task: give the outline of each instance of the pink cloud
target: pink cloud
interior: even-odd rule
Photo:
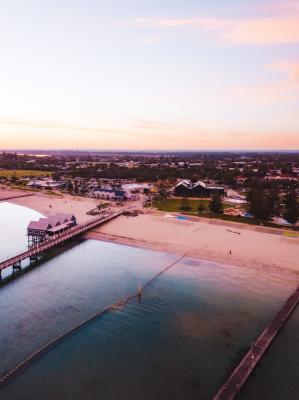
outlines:
[[[178,27],[192,25],[196,22],[196,19],[175,19],[169,18],[171,19],[158,19],[157,22],[160,26],[169,27]]]
[[[245,102],[267,104],[275,102],[284,102],[297,101],[299,98],[299,62],[282,60],[266,66],[264,68],[275,70],[279,72],[282,72],[283,76],[280,80],[264,83],[258,83],[251,85],[244,85],[231,88],[228,93],[228,96],[234,99]]]
[[[184,19],[168,18],[138,18],[134,20],[134,23],[141,26],[150,27],[152,26],[157,27],[167,27],[171,28],[192,25],[196,22],[196,19],[192,19],[188,18]]]
[[[260,9],[268,11],[269,13],[269,11],[273,14],[280,15],[284,14],[285,15],[293,15],[294,12],[299,12],[299,1],[297,0],[286,0],[288,1],[283,1],[279,3],[272,3],[264,5],[261,5]]]
[[[187,26],[192,26],[199,29],[211,31],[215,31],[227,29],[232,25],[231,21],[223,19],[208,18],[178,19],[167,19],[157,19],[155,23],[161,27],[177,28]]]
[[[237,44],[257,44],[261,45],[266,44],[276,44],[295,43],[299,42],[299,18],[265,18],[261,19],[244,21],[239,21],[233,22],[231,26],[222,36],[227,41]]]
[[[259,45],[274,44],[299,43],[299,11],[293,16],[285,16],[265,18],[259,18],[243,20],[208,18],[159,18],[149,19],[139,18],[134,21],[138,26],[153,27],[171,29],[187,27],[192,27],[200,31],[209,31],[214,32],[223,40],[235,44],[255,44]]]
[[[149,27],[175,28],[190,26],[196,27],[200,29],[209,30],[219,30],[230,27],[231,23],[229,20],[210,18],[181,18],[183,19],[177,18],[138,18],[134,20],[135,24],[140,26]]]
[[[279,61],[268,66],[269,68],[280,71],[284,72],[287,76],[287,83],[292,86],[295,85],[295,86],[299,85],[299,60],[298,62],[290,61]]]

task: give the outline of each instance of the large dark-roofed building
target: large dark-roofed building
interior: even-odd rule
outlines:
[[[37,221],[31,221],[27,228],[28,244],[35,244],[40,242],[50,236],[61,233],[77,224],[75,215],[63,213],[58,214],[51,215],[48,217],[41,218]]]
[[[222,195],[224,195],[224,188],[220,186],[217,186],[209,185],[201,181],[200,180],[195,183],[193,183],[189,180],[183,180],[177,184],[174,191],[175,195],[181,197],[211,197],[213,193],[217,192],[218,193]]]

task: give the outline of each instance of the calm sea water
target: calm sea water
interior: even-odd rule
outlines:
[[[31,209],[4,202],[0,202],[0,229],[1,227],[0,236],[0,262],[10,257],[15,255],[19,252],[26,250],[27,246],[26,230],[28,222],[32,219],[38,219],[43,216],[39,213]]]
[[[255,273],[245,269],[192,259],[184,259],[152,283],[143,294],[141,304],[134,300],[119,310],[106,314],[65,339],[31,364],[0,390],[0,398],[9,400],[62,399],[104,399],[108,400],[123,399],[167,399],[211,399],[251,343],[275,314],[294,287],[295,283],[281,282],[281,278]],[[43,263],[0,288],[0,375],[2,376],[30,354],[58,335],[98,311],[136,291],[139,284],[144,284],[158,272],[176,260],[178,256],[97,241],[87,240],[51,252]],[[299,388],[296,377],[299,351],[298,334],[298,313],[296,313],[245,387],[241,399],[293,399]],[[5,229],[5,235],[1,234],[1,259],[5,258],[26,247],[25,227],[29,220],[37,217],[37,212],[0,202],[0,233]]]

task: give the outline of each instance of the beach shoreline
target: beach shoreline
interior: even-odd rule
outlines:
[[[100,202],[99,200],[77,196],[73,196],[68,194],[63,194],[54,192],[50,194],[40,191],[27,191],[11,189],[0,189],[0,201],[5,201],[32,209],[46,216],[57,213],[69,213],[75,215],[79,223],[84,222],[93,217],[87,214],[87,212],[95,208]]]
[[[253,270],[266,272],[273,275],[277,275],[299,280],[299,266],[297,260],[299,252],[299,239],[287,237],[273,233],[257,231],[250,229],[231,229],[227,224],[211,224],[207,221],[181,221],[174,219],[169,219],[162,215],[153,213],[154,214],[142,214],[134,218],[122,216],[106,225],[104,225],[85,234],[86,239],[99,240],[180,255],[188,252],[188,257],[248,268]]]
[[[262,263],[256,264],[252,264],[248,262],[243,262],[233,257],[221,257],[211,253],[208,255],[203,252],[201,255],[199,251],[194,251],[190,250],[186,255],[188,258],[192,258],[204,261],[215,262],[215,263],[222,264],[249,269],[258,272],[266,273],[271,276],[279,277],[292,281],[296,280],[299,282],[299,271],[274,265],[269,265]],[[134,239],[126,237],[106,234],[98,231],[93,231],[85,233],[84,238],[88,240],[95,240],[127,246],[148,250],[167,253],[170,254],[175,254],[179,256],[184,253],[184,248],[169,248],[158,243]]]
[[[103,241],[180,255],[188,252],[189,257],[248,268],[255,270],[299,280],[299,237],[287,237],[282,230],[209,219],[192,217],[187,220],[178,220],[175,215],[146,209],[144,213],[135,218],[122,216],[85,234],[85,238]],[[0,189],[0,200],[4,201],[6,197],[16,197],[6,201],[33,209],[46,216],[58,212],[73,213],[80,224],[92,217],[86,213],[97,206],[98,200],[65,194],[54,193],[50,195],[44,192],[34,192]],[[18,196],[32,193],[31,197]]]

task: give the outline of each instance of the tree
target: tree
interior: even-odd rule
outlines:
[[[72,182],[68,182],[67,187],[67,191],[68,189],[69,193],[72,193],[74,189],[73,183]]]
[[[293,171],[293,168],[291,163],[285,163],[281,168],[282,175],[283,174],[292,175]]]
[[[56,172],[55,171],[52,175],[52,179],[56,181],[58,181],[60,178],[60,174]]]
[[[223,205],[221,197],[219,193],[217,192],[212,195],[211,203],[210,201],[209,207],[210,211],[215,214],[222,214],[223,212]]]
[[[186,197],[183,197],[181,201],[180,211],[181,210],[186,211],[190,211],[192,208],[190,204],[190,200]]]
[[[269,212],[274,216],[279,216],[280,214],[280,200],[279,193],[276,187],[273,187],[270,191],[268,198],[268,200]]]
[[[289,223],[294,224],[298,221],[299,217],[299,207],[297,199],[296,191],[294,188],[290,188],[286,196],[284,217]]]
[[[258,170],[259,174],[260,177],[264,177],[267,173],[267,164],[265,163],[261,163]]]
[[[166,200],[167,200],[168,194],[167,190],[163,182],[159,185],[158,191],[159,197],[161,201]]]
[[[17,177],[16,172],[14,172],[11,177],[11,179],[10,177],[11,183],[15,184],[17,181]]]
[[[198,212],[198,214],[199,214],[203,213],[205,210],[205,208],[203,204],[201,203],[200,202],[197,208]]]
[[[77,180],[75,180],[74,183],[74,194],[75,196],[79,194],[79,188],[80,190],[79,185],[79,184]]]
[[[269,205],[269,199],[266,195],[265,190],[261,187],[256,187],[250,191],[247,197],[247,199],[249,203],[249,210],[253,215],[255,219],[260,220],[267,220],[270,218],[271,212]]]

